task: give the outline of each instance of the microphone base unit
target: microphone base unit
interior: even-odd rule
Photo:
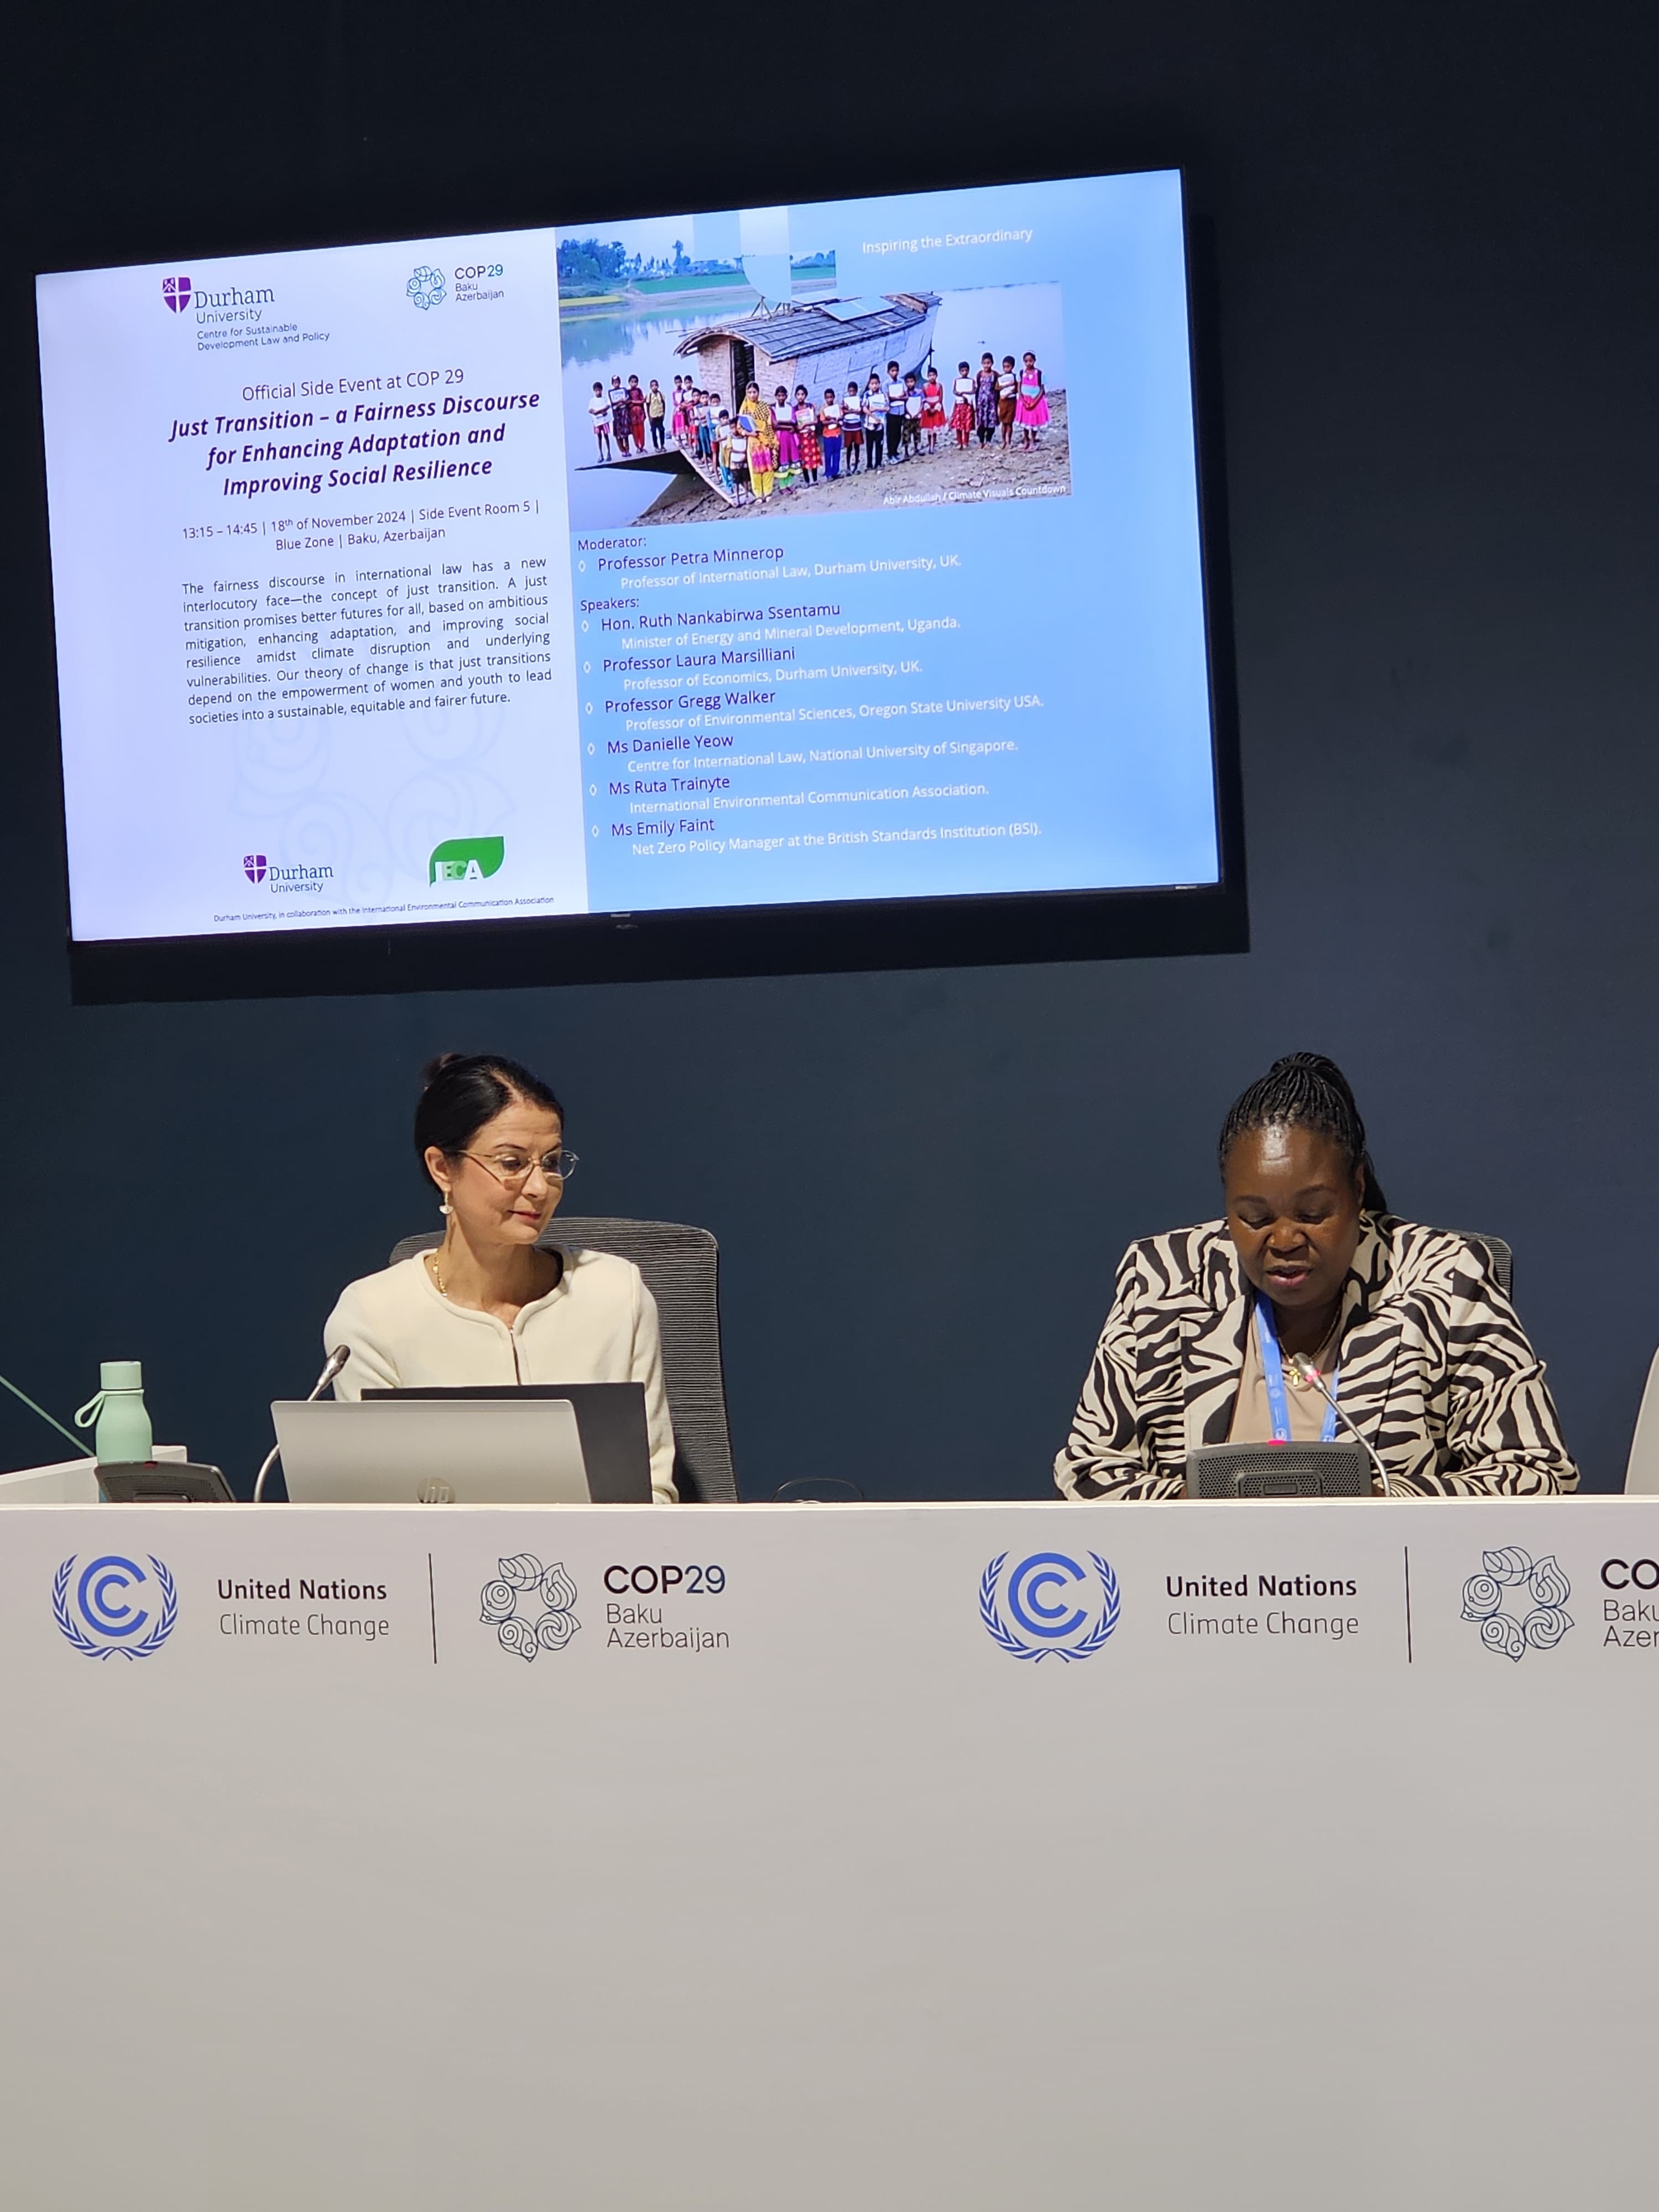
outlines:
[[[99,1462],[95,1470],[103,1500],[114,1504],[182,1503],[222,1504],[237,1502],[222,1470],[210,1464],[185,1462],[153,1461],[132,1462]]]
[[[1236,1500],[1336,1498],[1368,1498],[1375,1495],[1371,1468],[1364,1451],[1358,1443],[1340,1441],[1299,1443],[1246,1442],[1198,1447],[1187,1455],[1185,1495],[1190,1498]]]

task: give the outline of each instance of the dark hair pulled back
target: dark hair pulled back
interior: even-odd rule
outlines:
[[[434,1147],[451,1157],[465,1152],[479,1131],[517,1098],[551,1111],[563,1119],[563,1109],[550,1087],[520,1064],[501,1054],[446,1053],[433,1060],[423,1072],[423,1089],[415,1115],[414,1139],[416,1156],[424,1169],[426,1151]]]
[[[1347,1080],[1332,1060],[1317,1054],[1300,1053],[1282,1057],[1235,1101],[1224,1122],[1218,1146],[1218,1161],[1224,1175],[1232,1145],[1244,1133],[1270,1127],[1302,1127],[1329,1138],[1340,1148],[1350,1171],[1359,1177],[1361,1210],[1373,1213],[1385,1212],[1387,1205],[1366,1149],[1366,1131]]]

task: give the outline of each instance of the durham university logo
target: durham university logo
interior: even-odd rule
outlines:
[[[189,307],[191,293],[191,280],[186,275],[162,278],[161,283],[162,295],[167,307],[176,313],[183,313]]]
[[[1478,1625],[1483,1646],[1518,1663],[1529,1650],[1553,1650],[1574,1623],[1564,1609],[1571,1588],[1553,1554],[1534,1561],[1529,1553],[1516,1546],[1483,1553],[1482,1571],[1468,1578],[1463,1586],[1462,1619]]]
[[[244,856],[242,866],[250,883],[256,884],[263,883],[266,878],[269,868],[268,857],[262,854],[251,854]]]
[[[986,1568],[979,1589],[979,1613],[988,1635],[1013,1657],[1038,1662],[1053,1656],[1066,1662],[1091,1656],[1101,1649],[1118,1625],[1121,1601],[1118,1582],[1109,1563],[1094,1553],[1088,1553],[1089,1568],[1059,1552],[1042,1552],[1025,1557],[1004,1575],[1008,1553],[999,1554]]]
[[[153,1555],[147,1555],[149,1574],[134,1559],[114,1554],[97,1556],[77,1574],[76,1554],[63,1562],[52,1580],[52,1611],[62,1635],[83,1655],[104,1660],[118,1653],[130,1660],[153,1655],[172,1633],[177,1619],[177,1590],[167,1568]]]
[[[501,1648],[532,1662],[542,1650],[562,1650],[580,1626],[574,1611],[577,1598],[576,1587],[562,1562],[544,1567],[534,1555],[524,1553],[499,1560],[499,1577],[485,1583],[481,1593],[481,1621],[495,1627]]]

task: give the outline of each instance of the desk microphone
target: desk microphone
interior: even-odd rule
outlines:
[[[1289,1364],[1295,1374],[1304,1382],[1316,1389],[1364,1451],[1376,1476],[1380,1480],[1382,1494],[1387,1498],[1392,1495],[1387,1470],[1379,1455],[1326,1384],[1310,1357],[1295,1353],[1289,1355]]]
[[[342,1370],[352,1354],[349,1346],[343,1345],[333,1349],[304,1403],[317,1400]],[[280,1454],[280,1444],[276,1444],[268,1454],[258,1474],[252,1492],[252,1502],[261,1502],[265,1482]]]

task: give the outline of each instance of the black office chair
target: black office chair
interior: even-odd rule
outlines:
[[[1511,1247],[1502,1238],[1478,1232],[1455,1231],[1486,1257],[1500,1287],[1506,1296],[1512,1296],[1513,1258]]]
[[[665,1389],[676,1443],[675,1480],[681,1498],[688,1502],[734,1501],[739,1497],[732,1462],[720,1335],[717,1242],[710,1232],[696,1226],[651,1220],[561,1215],[538,1242],[545,1249],[561,1246],[603,1251],[629,1260],[637,1267],[658,1307]],[[392,1264],[440,1245],[441,1231],[407,1236],[392,1249]]]

